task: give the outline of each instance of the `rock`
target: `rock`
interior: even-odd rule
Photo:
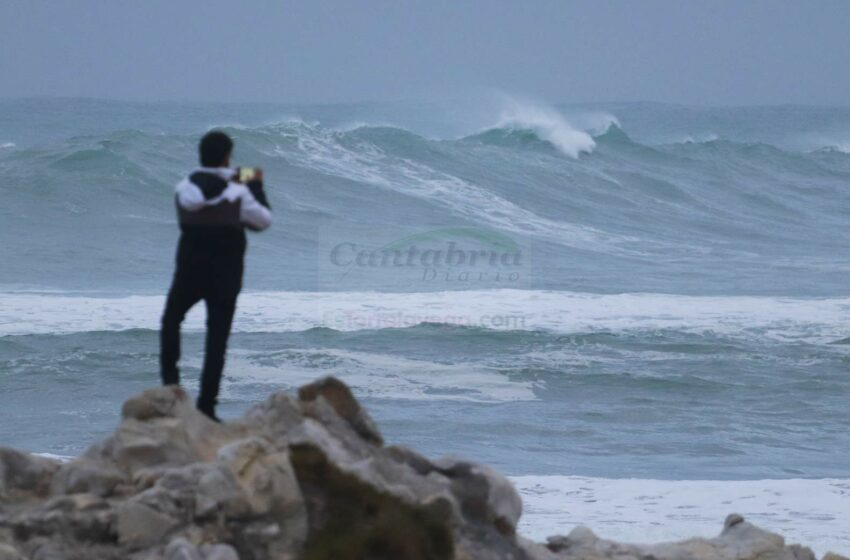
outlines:
[[[51,489],[52,494],[65,494],[86,493],[98,496],[105,497],[111,494],[119,484],[126,482],[126,476],[116,468],[89,460],[80,459],[66,464],[61,465],[53,477]]]
[[[106,500],[91,494],[74,494],[58,496],[50,499],[41,511],[27,517],[19,518],[16,526],[20,529],[31,533],[72,535],[77,540],[93,543],[109,543],[115,540],[114,524],[115,520],[115,512]]]
[[[829,552],[821,559],[824,560],[850,560],[848,557],[837,554],[830,552]]]
[[[474,465],[470,472],[473,476],[482,477],[487,483],[487,507],[494,524],[502,534],[514,534],[518,522],[522,514],[522,499],[511,482],[507,478],[488,466],[484,465]]]
[[[453,558],[455,546],[453,537],[451,509],[438,502],[415,505],[340,468],[316,446],[300,445],[292,448],[292,460],[307,506],[310,522],[310,532],[304,553],[305,557],[330,560],[340,558],[392,558],[416,560]]]
[[[137,494],[128,500],[125,504],[135,504],[144,506],[159,514],[163,515],[173,520],[175,524],[186,522],[189,518],[189,509],[191,492],[191,488],[179,489],[173,491],[159,484],[154,487]]]
[[[156,466],[181,466],[201,460],[201,456],[191,445],[184,426],[176,419],[166,419],[144,422],[133,419],[125,420],[118,429],[114,443],[114,460],[125,471],[132,474],[141,469]]]
[[[234,519],[244,518],[250,516],[251,506],[230,469],[221,465],[216,465],[199,477],[195,493],[195,515],[200,518],[213,516],[221,514]]]
[[[0,560],[75,560],[93,558],[100,560],[361,560],[370,559],[435,560],[815,560],[810,550],[750,524],[738,514],[728,516],[718,537],[654,545],[623,544],[599,538],[589,529],[578,526],[565,536],[551,537],[546,545],[530,542],[515,532],[523,510],[519,494],[505,477],[489,467],[451,458],[432,461],[405,447],[387,446],[371,418],[339,379],[325,378],[301,388],[297,398],[278,392],[249,410],[242,419],[218,425],[198,412],[184,391],[174,386],[149,390],[125,402],[121,423],[110,437],[91,446],[80,458],[66,464],[0,447]],[[833,554],[826,560],[848,560]]]
[[[524,556],[528,560],[557,560],[557,556],[545,546],[539,543],[531,541],[518,535],[517,541]]]
[[[592,531],[583,527],[576,528],[568,536],[550,537],[547,547],[557,559],[582,560],[629,560],[768,560],[815,560],[811,550],[797,545],[787,546],[781,536],[760,529],[747,522],[738,514],[728,516],[720,535],[712,539],[695,538],[679,542],[653,545],[639,545],[623,544],[598,538]]]
[[[781,536],[761,529],[747,522],[740,516],[732,515],[734,523],[730,525],[728,517],[720,536],[713,539],[718,546],[737,550],[741,553],[748,553],[755,557],[767,551],[784,548],[785,542]],[[685,542],[700,542],[697,538],[695,540]]]
[[[205,545],[201,547],[201,551],[204,560],[240,560],[238,553],[232,546],[224,544],[217,544],[215,545]]]
[[[59,546],[54,543],[44,540],[42,540],[36,544],[30,554],[30,558],[33,560],[68,560],[69,558],[68,553]]]
[[[474,519],[480,519],[492,525],[505,535],[513,535],[522,512],[522,502],[518,493],[508,479],[489,467],[451,459],[443,459],[436,463],[437,469],[452,480],[452,488],[455,495],[459,496],[464,514]]]
[[[589,528],[582,526],[577,526],[566,536],[550,536],[547,540],[547,548],[554,552],[570,551],[570,549],[585,548],[591,548],[599,539]]]
[[[289,446],[312,445],[320,448],[324,454],[340,465],[353,465],[368,459],[371,455],[370,446],[357,439],[352,439],[353,431],[339,419],[331,420],[326,424],[313,418],[307,418],[287,433],[287,441]],[[316,405],[315,411],[317,412],[323,408],[330,410],[329,405],[323,400]]]
[[[52,476],[59,467],[59,463],[56,461],[7,448],[0,447],[0,497],[16,492],[27,492],[39,494],[45,494],[50,486]]]
[[[197,547],[184,538],[179,537],[170,541],[165,550],[165,560],[205,560],[205,558]]]
[[[45,506],[49,509],[57,509],[65,512],[76,511],[85,511],[108,507],[107,502],[97,495],[82,493],[79,494],[65,495],[58,496],[50,500]]]
[[[397,462],[405,464],[409,466],[417,473],[426,477],[429,473],[436,471],[435,465],[425,457],[404,446],[390,446],[386,448],[388,456]]]
[[[733,513],[733,514],[728,515],[724,522],[724,530],[727,530],[744,521],[744,519],[741,515]]]
[[[328,402],[338,416],[350,424],[353,429],[365,440],[378,446],[383,445],[383,439],[375,423],[365,410],[358,403],[347,386],[339,380],[333,377],[326,377],[300,388],[298,392],[299,399],[304,402],[312,402],[321,397]]]
[[[268,526],[286,527],[287,531],[275,530],[254,542],[254,548],[260,548],[259,556],[273,558],[295,553],[302,547],[307,537],[307,514],[300,488],[287,452],[276,451],[260,438],[249,438],[228,444],[219,450],[217,462],[221,465],[227,467],[241,490],[251,518],[263,518],[269,521]]]
[[[12,546],[0,543],[0,560],[25,560],[25,557],[16,549]]]
[[[288,453],[276,452],[259,438],[251,438],[230,443],[219,450],[218,462],[228,467],[241,488],[250,507],[250,513],[254,516],[261,516],[273,513],[285,516],[304,516],[302,496],[292,467],[289,461]]]
[[[788,546],[794,558],[798,560],[817,560],[816,556],[811,549],[802,546],[797,544],[793,544]]]
[[[116,527],[119,543],[132,549],[148,547],[161,543],[169,532],[177,526],[176,520],[157,511],[146,505],[135,502],[130,502],[121,506],[117,512]]]
[[[199,461],[208,461],[214,458],[221,444],[240,435],[238,431],[213,421],[197,411],[184,391],[178,387],[168,386],[149,390],[127,401],[122,409],[123,421],[109,443],[101,451],[116,463],[118,467],[131,475],[146,468],[156,467],[161,468],[187,465]]]
[[[297,400],[290,395],[282,392],[272,394],[263,402],[251,408],[245,415],[244,419],[235,423],[244,425],[247,431],[264,435],[272,442],[281,446],[286,447],[288,443],[288,435],[295,427],[300,426],[304,419]]]

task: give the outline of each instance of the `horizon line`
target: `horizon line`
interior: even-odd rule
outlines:
[[[101,97],[81,95],[44,95],[4,96],[0,95],[0,103],[28,101],[79,101],[136,104],[162,104],[247,105],[298,106],[337,106],[415,104],[436,104],[457,101],[459,97],[448,96],[441,98],[401,98],[390,100],[311,101],[227,100],[193,99],[132,99],[116,97]],[[710,109],[767,108],[829,108],[850,109],[850,104],[801,103],[797,102],[734,104],[691,103],[645,99],[630,100],[559,101],[545,103],[551,106],[614,105],[654,105],[672,107]]]

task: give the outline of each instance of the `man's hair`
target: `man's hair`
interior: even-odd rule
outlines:
[[[220,131],[213,130],[204,135],[199,144],[199,152],[201,165],[205,167],[218,167],[223,165],[226,159],[233,149],[233,141],[228,135]]]

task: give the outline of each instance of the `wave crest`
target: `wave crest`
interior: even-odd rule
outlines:
[[[503,128],[491,128],[470,136],[462,138],[461,141],[473,141],[483,144],[499,146],[510,148],[520,148],[547,149],[559,153],[563,153],[550,143],[537,135],[535,131],[527,129]]]
[[[497,124],[490,128],[532,131],[537,137],[550,143],[564,154],[577,159],[581,153],[590,153],[596,147],[596,143],[590,133],[572,126],[558,111],[544,105],[523,102],[512,99],[506,99]]]

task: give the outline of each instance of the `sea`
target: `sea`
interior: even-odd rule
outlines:
[[[0,100],[0,445],[71,458],[115,428],[123,400],[158,383],[158,328],[178,238],[173,186],[197,166],[197,140],[213,127],[235,139],[234,165],[263,167],[276,222],[266,233],[250,234],[244,286],[233,328],[219,412],[231,419],[269,395],[330,374],[346,381],[375,418],[389,442],[410,446],[431,457],[451,455],[489,464],[513,478],[526,503],[520,531],[537,539],[587,523],[602,537],[638,542],[715,535],[732,511],[818,551],[850,551],[850,107],[775,106],[719,108],[648,103],[549,104],[519,96],[491,94],[453,99],[328,105],[152,103],[56,98]],[[205,310],[199,304],[184,323],[183,381],[195,393],[203,357]]]

